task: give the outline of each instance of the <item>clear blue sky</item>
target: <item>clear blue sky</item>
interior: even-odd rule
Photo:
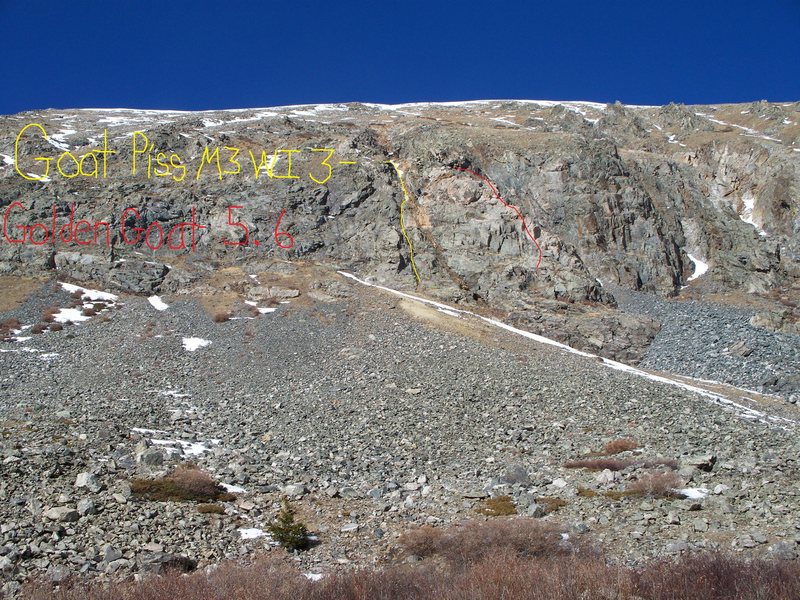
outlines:
[[[145,0],[64,1],[0,0],[0,38],[4,54],[0,115],[36,108],[113,107],[204,109],[347,101],[396,102],[511,98],[610,101],[638,104],[737,102],[765,99],[776,101],[800,100],[800,0],[669,0],[627,0],[483,2],[288,0],[149,1]]]

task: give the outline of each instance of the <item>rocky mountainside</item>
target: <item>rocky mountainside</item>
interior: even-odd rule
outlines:
[[[579,103],[490,101],[392,106],[349,104],[192,113],[121,110],[48,111],[0,117],[0,206],[4,220],[0,254],[0,567],[4,593],[15,596],[29,577],[58,583],[77,573],[110,578],[206,566],[276,551],[266,529],[287,496],[316,538],[312,548],[294,558],[310,574],[403,561],[397,538],[410,528],[513,513],[564,524],[564,540],[589,538],[616,559],[631,563],[704,548],[791,559],[800,553],[797,429],[800,425],[800,307],[800,103],[647,107]],[[199,503],[143,493],[190,462],[225,487]]]
[[[123,291],[146,294],[190,289],[213,266],[284,259],[321,261],[403,289],[414,289],[443,300],[497,310],[522,327],[609,357],[638,362],[661,324],[647,316],[617,313],[611,285],[668,296],[714,293],[763,298],[758,325],[796,334],[800,247],[800,105],[761,102],[745,105],[640,107],[572,102],[489,101],[391,106],[354,104],[192,113],[120,110],[47,111],[0,118],[0,204],[22,203],[5,212],[12,239],[21,240],[18,226],[52,222],[54,210],[59,228],[70,219],[70,205],[76,206],[74,220],[90,221],[78,239],[92,243],[0,243],[0,268],[5,273],[55,268],[78,281],[94,280]],[[195,236],[182,247],[176,230],[170,251],[167,236],[177,223],[196,222]],[[89,227],[98,222],[109,223],[109,234],[89,235]],[[144,231],[151,227],[150,246],[144,245]],[[46,240],[45,229],[38,229],[37,240]]]

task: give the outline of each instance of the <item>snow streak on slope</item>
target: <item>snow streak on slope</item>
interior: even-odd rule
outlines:
[[[380,289],[413,301],[433,306],[447,314],[470,315],[497,327],[546,345],[554,346],[570,353],[596,360],[601,360],[603,365],[613,369],[692,392],[710,400],[715,404],[728,408],[734,411],[736,415],[745,419],[775,426],[785,429],[793,429],[798,423],[794,420],[775,416],[750,408],[722,395],[690,384],[647,372],[631,366],[576,349],[546,337],[522,330],[493,319],[465,310],[365,281],[352,274],[342,271],[337,271],[340,275],[353,280],[363,285]]]

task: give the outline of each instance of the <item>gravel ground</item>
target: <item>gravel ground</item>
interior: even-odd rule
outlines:
[[[214,323],[193,300],[169,300],[169,310],[158,312],[142,297],[123,298],[121,305],[88,321],[0,348],[37,350],[0,353],[0,405],[3,414],[0,495],[0,568],[10,593],[27,577],[45,575],[56,581],[72,572],[119,576],[141,571],[175,553],[203,564],[275,550],[266,536],[243,540],[239,528],[261,529],[275,516],[282,496],[292,497],[301,517],[319,538],[319,544],[296,559],[313,572],[383,562],[396,556],[397,536],[412,526],[476,518],[482,497],[510,494],[520,514],[557,520],[574,535],[590,535],[612,555],[630,561],[697,548],[724,548],[796,558],[800,532],[799,446],[794,423],[771,425],[747,419],[700,396],[604,367],[601,362],[572,355],[464,317],[456,318],[347,281],[347,297],[332,302],[290,303],[258,318]],[[583,493],[621,490],[644,473],[634,465],[616,473],[568,469],[562,463],[597,450],[616,438],[634,438],[641,446],[622,457],[676,459],[681,486],[705,490],[698,499],[610,498]],[[131,477],[161,475],[173,464],[191,459],[222,481],[245,489],[220,515],[199,514],[192,503],[136,501],[127,485]],[[69,295],[50,286],[13,313],[26,323],[35,322],[46,305],[68,305]],[[182,337],[210,339],[211,344],[190,353],[182,348]],[[552,503],[541,498],[559,498],[565,505],[542,517]],[[80,473],[92,474],[93,485],[76,485]],[[689,307],[686,319],[707,309]]]
[[[619,289],[613,291],[621,309],[627,312],[649,316],[662,322],[662,328],[648,349],[639,367],[682,374],[692,377],[717,381],[765,393],[777,394],[794,403],[800,400],[800,336],[782,334],[751,326],[749,322],[755,311],[709,302],[665,300],[652,295]]]

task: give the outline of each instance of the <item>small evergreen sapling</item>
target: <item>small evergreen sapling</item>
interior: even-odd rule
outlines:
[[[309,541],[307,528],[303,523],[295,521],[295,512],[284,498],[282,508],[276,520],[267,525],[267,529],[273,539],[289,551],[304,550],[309,546]]]

